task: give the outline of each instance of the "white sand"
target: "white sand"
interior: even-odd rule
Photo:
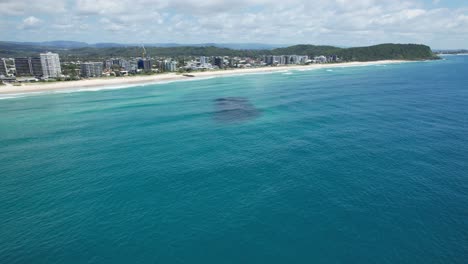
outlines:
[[[169,73],[146,76],[135,76],[108,78],[101,78],[62,82],[40,83],[29,83],[18,86],[8,85],[0,86],[0,94],[8,95],[9,94],[19,94],[71,90],[84,90],[88,89],[91,90],[102,87],[117,87],[157,83],[181,80],[195,80],[199,78],[204,78],[220,76],[226,76],[242,74],[265,73],[293,70],[308,70],[325,68],[348,67],[375,65],[397,63],[401,63],[406,61],[388,60],[384,61],[364,62],[355,62],[331,64],[296,65],[292,66],[267,67],[211,71],[190,73],[193,77],[188,77],[174,73]]]

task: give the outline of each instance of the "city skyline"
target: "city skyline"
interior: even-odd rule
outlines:
[[[327,44],[341,46],[362,46],[388,42],[397,43],[424,43],[436,49],[446,49],[467,48],[468,38],[468,3],[460,0],[434,0],[430,1],[408,0],[387,1],[361,0],[351,2],[343,0],[318,1],[293,0],[282,4],[272,0],[206,1],[160,1],[156,3],[146,0],[117,0],[112,2],[100,0],[66,0],[62,1],[42,0],[5,0],[0,3],[0,30],[4,32],[2,41],[46,41],[63,40],[80,41],[90,43],[104,42],[127,43],[178,43],[183,44],[206,43],[262,43],[286,45],[299,43],[312,44]]]

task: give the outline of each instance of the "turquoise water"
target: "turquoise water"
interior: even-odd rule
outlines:
[[[0,100],[0,263],[467,263],[468,252],[468,56],[453,56],[441,61],[283,73],[238,76],[137,87],[139,88],[41,95]]]

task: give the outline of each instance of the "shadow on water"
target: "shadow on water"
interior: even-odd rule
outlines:
[[[247,98],[239,97],[227,97],[223,98],[218,98],[214,100],[214,106],[215,110],[214,115],[214,121],[221,123],[231,123],[246,122],[250,120],[254,119],[260,116],[260,112]]]

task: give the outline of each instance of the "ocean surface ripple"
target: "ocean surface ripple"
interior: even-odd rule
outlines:
[[[468,252],[468,56],[451,56],[441,61],[324,70],[215,78],[197,81],[150,85],[129,89],[47,94],[0,100],[0,263],[354,263],[467,263]]]

